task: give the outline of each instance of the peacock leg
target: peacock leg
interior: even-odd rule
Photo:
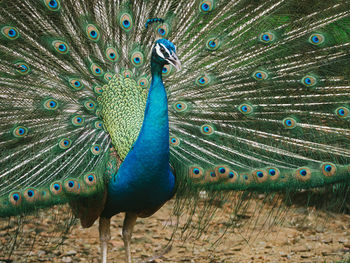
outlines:
[[[131,258],[130,245],[130,241],[132,236],[133,228],[136,222],[137,216],[136,214],[131,212],[127,212],[125,215],[123,226],[122,234],[123,238],[126,256],[126,261],[127,263],[131,263],[132,262]]]
[[[101,245],[102,258],[101,262],[103,263],[107,263],[107,256],[108,242],[110,239],[110,218],[102,217],[100,217],[99,226],[99,230]]]

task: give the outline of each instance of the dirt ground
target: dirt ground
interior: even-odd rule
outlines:
[[[227,215],[225,206],[219,207],[216,215],[210,223],[202,236],[198,240],[191,236],[184,242],[180,240],[179,232],[174,236],[171,248],[165,249],[176,225],[174,218],[170,218],[175,201],[170,201],[154,215],[150,218],[138,219],[132,240],[132,253],[134,262],[204,262],[218,263],[230,262],[350,262],[350,215],[319,212],[315,213],[313,209],[308,209],[301,207],[293,209],[286,214],[282,216],[283,221],[275,226],[268,224],[263,229],[264,217],[256,225],[249,214],[243,216],[238,221],[238,227],[234,229],[228,229],[226,234],[214,246],[213,244],[224,232]],[[1,262],[99,262],[100,253],[97,221],[90,229],[83,229],[77,221],[67,239],[60,248],[34,244],[30,252],[15,251],[10,261],[0,261]],[[109,246],[109,262],[124,262],[124,251],[121,236],[121,228],[123,220],[123,215],[118,215],[112,218],[111,229],[112,237]],[[40,222],[42,230],[35,229],[36,233],[46,233],[55,227],[55,221],[45,220]],[[240,220],[245,221],[250,220],[250,224],[239,226]],[[3,247],[5,244],[5,235],[0,232]],[[258,213],[268,213],[270,208],[266,207]],[[179,219],[185,222],[186,214],[185,214]],[[5,230],[4,224],[0,229]],[[28,235],[34,231],[30,230]]]

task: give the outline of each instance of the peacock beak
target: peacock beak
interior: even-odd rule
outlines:
[[[177,69],[177,71],[180,71],[181,69],[181,63],[178,58],[176,54],[174,52],[170,57],[166,59],[167,61]]]

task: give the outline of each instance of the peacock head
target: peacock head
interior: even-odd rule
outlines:
[[[152,61],[162,66],[169,64],[173,65],[177,70],[178,72],[181,68],[181,64],[176,54],[176,48],[174,44],[168,40],[164,39],[158,39],[155,43],[155,44],[152,51]]]

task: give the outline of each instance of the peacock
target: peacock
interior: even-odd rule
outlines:
[[[134,225],[138,217],[149,217],[174,195],[190,202],[197,193],[225,193],[235,191],[268,193],[325,187],[349,190],[350,173],[350,1],[284,0],[160,0],[1,0],[0,5],[0,217],[24,216],[49,207],[68,203],[83,227],[89,227],[99,218],[102,263],[107,261],[107,245],[110,238],[110,218],[119,213],[126,213],[122,232],[127,262],[131,262],[130,244]],[[337,195],[337,199],[344,200],[345,195]]]

